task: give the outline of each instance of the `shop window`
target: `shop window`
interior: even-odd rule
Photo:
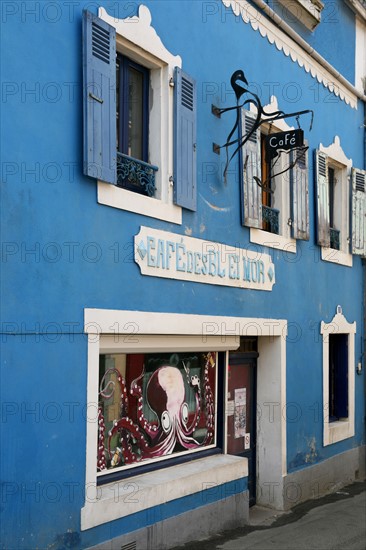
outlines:
[[[265,142],[266,136],[272,133],[291,130],[284,121],[277,121],[278,127],[268,124],[264,124],[253,134],[243,147],[242,157],[243,173],[242,202],[242,215],[243,225],[250,227],[250,241],[276,248],[285,249],[290,252],[296,252],[296,239],[309,240],[309,204],[307,151],[303,149],[283,152],[273,159],[266,159]],[[247,134],[251,131],[257,115],[251,111],[243,110],[242,119],[243,133]],[[277,109],[277,101],[272,97],[272,103],[265,109],[270,112]]]
[[[140,5],[138,17],[119,19],[110,16],[100,7],[98,18],[89,12],[84,12],[83,27],[84,74],[84,173],[98,180],[98,202],[121,209],[180,224],[182,220],[182,208],[196,210],[196,85],[194,80],[181,70],[181,59],[167,51],[151,24],[151,16],[147,7]]]
[[[130,468],[150,464],[155,469],[162,461],[214,448],[217,444],[217,389],[218,377],[217,352],[181,352],[180,353],[100,354],[99,370],[98,421],[99,426],[97,447],[98,451],[97,470],[100,476],[113,472],[123,472]]]
[[[321,322],[321,329],[323,348],[323,371],[324,441],[325,446],[354,436],[355,392],[355,343],[356,323],[348,323],[342,312],[342,308],[338,305],[336,314],[330,323]]]

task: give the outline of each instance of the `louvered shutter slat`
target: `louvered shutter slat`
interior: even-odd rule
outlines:
[[[366,257],[366,171],[354,168],[352,170],[352,253]]]
[[[319,151],[315,151],[315,163],[316,167],[315,172],[316,181],[317,207],[317,242],[320,246],[329,247],[330,245],[330,231],[329,208],[329,194],[328,171],[328,159],[327,155]]]
[[[116,101],[115,97],[116,87],[116,37],[114,28],[91,13],[85,10],[83,14],[83,93],[84,115],[84,174],[109,183],[116,184]]]
[[[308,158],[307,151],[297,150],[291,152],[291,163],[296,162],[291,172],[290,180],[292,188],[291,191],[292,202],[291,206],[292,230],[292,234],[293,238],[303,240],[309,240],[310,236],[309,225],[309,200],[308,177]]]
[[[261,181],[261,163],[260,140],[260,131],[257,129],[243,147],[242,151],[243,175],[242,206],[242,215],[243,225],[256,228],[262,228],[262,213],[261,209],[262,201],[262,193],[261,189],[253,178],[257,177]],[[256,117],[244,108],[242,111],[242,127],[244,135],[248,135],[253,127]]]
[[[173,196],[174,203],[187,209],[195,211],[197,202],[196,195],[196,88],[196,81],[176,66],[174,76],[174,172],[173,177],[174,181]]]

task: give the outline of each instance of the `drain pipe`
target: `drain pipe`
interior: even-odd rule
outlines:
[[[366,102],[366,95],[357,89],[346,79],[324,58],[318,53],[275,12],[268,5],[264,0],[251,0],[255,5],[266,13],[267,16],[282,30],[289,36],[307,53],[324,68],[334,76],[334,78],[341,82],[348,90],[364,102]]]

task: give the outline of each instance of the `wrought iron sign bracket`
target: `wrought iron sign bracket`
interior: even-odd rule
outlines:
[[[251,137],[263,123],[271,124],[276,121],[291,118],[296,118],[298,126],[298,135],[294,137],[294,146],[290,143],[286,142],[283,146],[279,145],[273,155],[273,157],[278,156],[278,152],[296,150],[300,151],[295,160],[289,164],[287,169],[282,171],[277,175],[282,174],[296,165],[298,161],[302,156],[301,152],[305,152],[308,148],[303,142],[303,133],[300,126],[300,117],[306,114],[311,114],[310,131],[312,128],[314,112],[309,109],[288,113],[281,111],[266,112],[263,108],[259,96],[249,90],[249,85],[242,70],[237,70],[232,74],[230,82],[236,97],[236,105],[225,108],[220,108],[211,104],[211,113],[218,118],[223,114],[232,111],[236,111],[236,120],[227,138],[226,143],[219,145],[213,142],[213,150],[216,154],[220,154],[221,149],[226,149],[226,163],[223,175],[225,184],[228,170],[230,162],[239,152]],[[248,133],[235,138],[234,134],[239,131],[240,125],[240,114],[243,107],[249,108],[252,104],[256,109],[256,114],[253,112],[254,121]],[[261,187],[265,187],[267,182],[261,182],[256,178],[257,184]],[[235,150],[229,156],[229,148],[233,146]]]

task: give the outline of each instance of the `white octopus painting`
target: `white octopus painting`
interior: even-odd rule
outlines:
[[[203,448],[214,442],[215,430],[214,418],[215,404],[216,354],[212,352],[195,354],[196,363],[200,363],[200,376],[192,373],[192,354],[186,354],[178,360],[179,355],[174,353],[173,365],[161,359],[159,366],[147,376],[144,366],[140,375],[127,386],[126,380],[116,367],[106,369],[100,383],[98,415],[98,471],[103,471],[187,450]],[[119,398],[119,417],[113,420],[107,430],[105,415],[105,402],[115,397]],[[146,418],[148,410],[152,411],[152,421]],[[184,359],[190,355],[189,361]]]

